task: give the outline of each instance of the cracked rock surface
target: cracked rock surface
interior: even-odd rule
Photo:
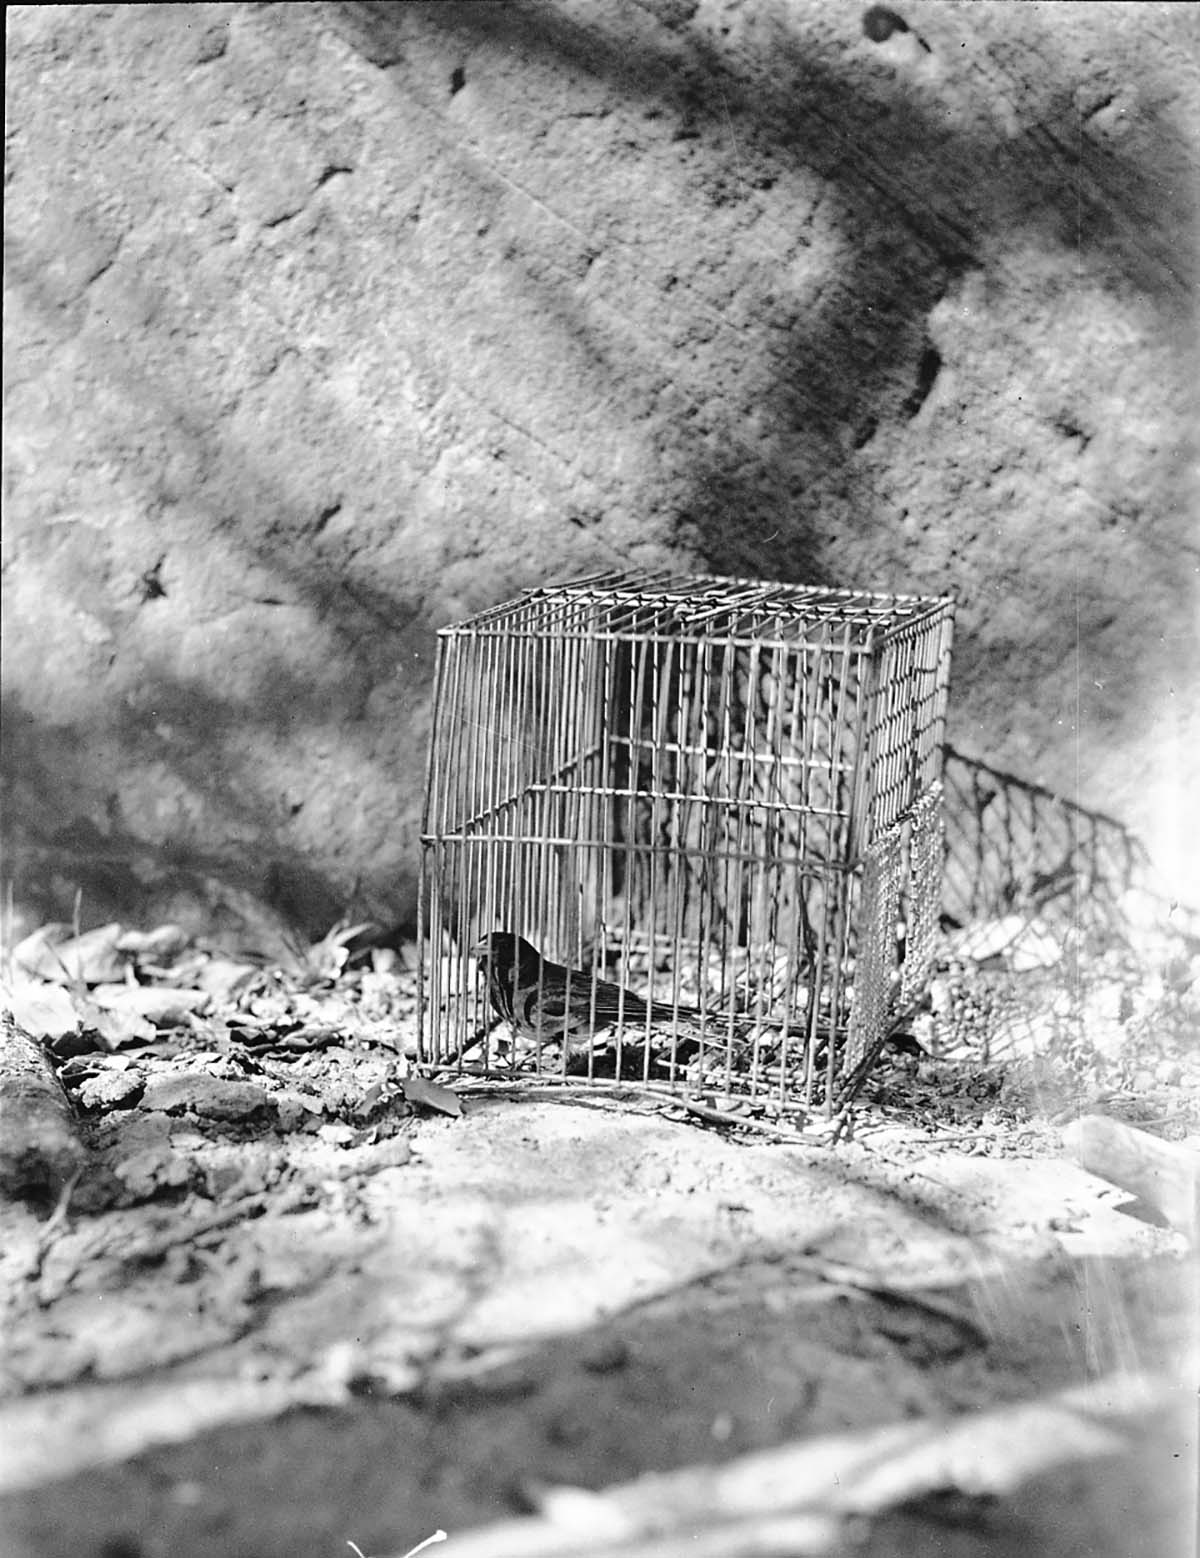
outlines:
[[[549,576],[656,565],[960,596],[951,741],[1003,768],[1123,817],[1183,869],[1166,799],[1194,773],[1195,537],[1188,482],[1194,427],[1194,208],[1199,90],[1194,10],[1172,5],[870,7],[672,0],[494,3],[13,7],[8,11],[6,745],[17,901],[38,918],[67,916],[79,883],[93,912],[244,927],[258,906],[319,933],[353,895],[384,922],[411,914],[435,629]]]

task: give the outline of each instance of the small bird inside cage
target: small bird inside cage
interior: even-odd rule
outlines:
[[[512,1026],[514,1032],[539,1046],[561,1042],[569,1053],[588,1047],[599,1032],[615,1027],[639,1028],[644,1032],[654,1023],[692,1030],[701,1022],[701,1013],[694,1007],[644,999],[623,986],[549,960],[524,938],[507,931],[493,931],[470,950],[486,977],[489,1000],[494,1011]]]

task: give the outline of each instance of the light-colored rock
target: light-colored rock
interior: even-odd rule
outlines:
[[[136,902],[192,928],[261,901],[320,934],[349,902],[388,922],[411,914],[435,629],[541,580],[611,566],[661,565],[903,590],[954,590],[961,600],[950,736],[957,745],[1128,819],[1185,882],[1199,846],[1183,798],[1197,783],[1194,521],[1188,461],[1195,421],[1193,190],[1200,88],[1189,6],[905,6],[907,31],[874,41],[854,5],[548,0],[547,5],[15,7],[8,12],[6,749],[17,896],[62,917],[81,883],[90,917]],[[214,874],[247,897],[214,902]]]
[[[234,1120],[246,1118],[267,1107],[268,1098],[264,1089],[253,1083],[216,1077],[199,1072],[192,1072],[153,1078],[147,1085],[140,1101],[142,1109],[175,1113],[190,1111],[213,1119]]]
[[[106,1070],[84,1080],[79,1089],[79,1099],[85,1108],[105,1110],[131,1106],[143,1091],[143,1079],[133,1072],[116,1070]]]

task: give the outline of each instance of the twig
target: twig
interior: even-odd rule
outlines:
[[[199,1242],[235,1223],[256,1219],[264,1215],[282,1217],[303,1209],[315,1200],[319,1192],[319,1185],[299,1179],[285,1188],[273,1187],[260,1191],[184,1225],[172,1228],[122,1252],[122,1264],[151,1264],[163,1258],[175,1247]],[[401,1151],[407,1147],[407,1137],[398,1135],[350,1153],[321,1179],[350,1179],[389,1167],[401,1166]]]
[[[316,1187],[305,1184],[298,1184],[273,1199],[270,1191],[259,1192],[188,1223],[175,1226],[161,1234],[147,1238],[120,1253],[122,1265],[152,1264],[164,1258],[174,1248],[203,1241],[211,1234],[220,1232],[232,1224],[256,1219],[268,1212],[282,1216],[301,1209]]]
[[[407,1552],[402,1558],[416,1558],[416,1555],[433,1545],[446,1540],[448,1535],[444,1530],[438,1529]],[[367,1558],[355,1542],[348,1540],[347,1544],[357,1556],[357,1558]]]
[[[853,1267],[805,1256],[799,1263],[805,1269],[812,1266],[818,1276],[833,1286],[864,1294],[895,1306],[914,1309],[952,1326],[964,1333],[979,1347],[986,1347],[989,1339],[985,1330],[969,1313],[940,1299],[934,1299],[909,1289],[896,1287]]]
[[[480,1078],[464,1085],[460,1080],[456,1090],[461,1096],[494,1093],[518,1097],[522,1096],[565,1099],[587,1103],[607,1102],[607,1098],[642,1101],[655,1110],[680,1109],[710,1123],[732,1128],[744,1128],[786,1143],[826,1145],[825,1139],[810,1137],[801,1129],[780,1125],[745,1114],[720,1109],[671,1090],[664,1085],[598,1078],[589,1081]]]
[[[63,1186],[51,1215],[39,1228],[27,1268],[23,1275],[24,1280],[32,1283],[40,1280],[47,1254],[68,1221],[70,1200],[83,1172],[82,1167],[78,1167]]]
[[[732,1128],[744,1128],[770,1137],[781,1142],[802,1142],[811,1143],[814,1139],[806,1137],[799,1129],[780,1126],[753,1116],[718,1109],[694,1099],[672,1095],[672,1100],[676,1106],[708,1122]]]
[[[5,884],[3,916],[0,926],[0,976],[6,983],[12,980],[13,974],[14,928],[15,924],[14,887],[13,879],[9,877]]]

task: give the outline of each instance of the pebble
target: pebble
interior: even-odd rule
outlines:
[[[79,1088],[79,1100],[86,1109],[109,1109],[132,1106],[143,1092],[144,1083],[140,1074],[127,1070],[107,1070],[86,1079]]]
[[[267,1107],[268,1097],[264,1089],[253,1083],[213,1077],[203,1073],[183,1073],[154,1078],[147,1084],[141,1100],[141,1108],[170,1113],[188,1111],[211,1118],[227,1120],[243,1119]]]

